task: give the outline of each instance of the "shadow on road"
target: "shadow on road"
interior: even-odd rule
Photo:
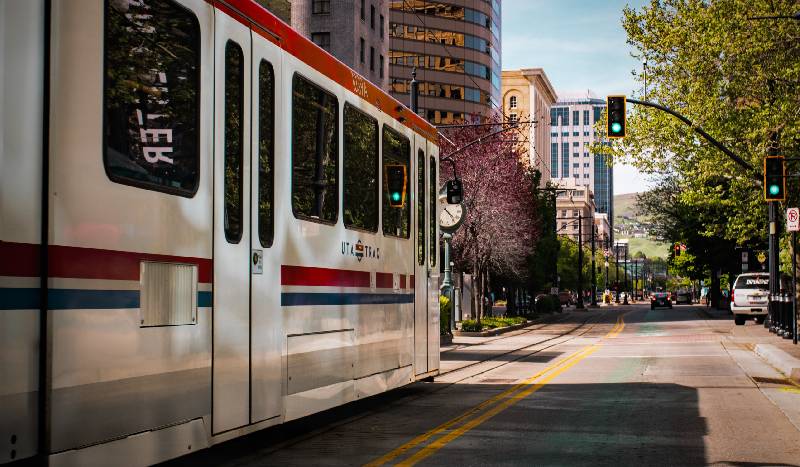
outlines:
[[[425,461],[426,465],[677,465],[690,466],[706,464],[704,437],[707,433],[706,421],[699,414],[697,390],[674,384],[625,383],[621,384],[561,384],[547,385],[455,439]],[[171,462],[167,466],[332,465],[361,465],[389,452],[419,435],[463,413],[495,395],[511,388],[512,384],[487,384],[458,384],[449,386],[436,383],[419,383],[253,434]]]

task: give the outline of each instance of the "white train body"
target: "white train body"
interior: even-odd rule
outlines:
[[[438,239],[438,150],[434,128],[249,0],[1,0],[0,9],[0,327],[0,463],[40,455],[53,465],[148,464],[179,456],[237,436],[379,393],[439,372]],[[384,155],[408,153],[406,213],[385,205]],[[358,154],[378,161],[373,171],[357,164],[354,141],[381,141]],[[313,181],[300,161],[307,161],[304,145],[315,148]],[[179,12],[163,22],[151,13],[169,8]],[[366,175],[367,190],[346,169]],[[164,37],[178,38],[174,48],[164,47]],[[303,138],[312,128],[318,140]],[[312,108],[314,118],[301,118]]]

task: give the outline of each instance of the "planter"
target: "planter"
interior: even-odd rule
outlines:
[[[532,321],[531,320],[515,325],[504,327],[496,328],[484,331],[476,332],[454,331],[453,334],[454,336],[463,337],[487,337],[494,336],[508,332],[516,330],[521,329],[534,323],[540,320],[536,320]]]

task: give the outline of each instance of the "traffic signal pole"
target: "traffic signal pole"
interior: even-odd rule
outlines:
[[[592,293],[590,305],[592,307],[597,307],[596,293],[597,289],[596,284],[596,265],[595,258],[596,254],[595,245],[596,237],[595,239],[596,226],[592,224],[591,239],[591,253],[592,257],[591,266],[591,280],[592,284],[591,289],[591,293]]]

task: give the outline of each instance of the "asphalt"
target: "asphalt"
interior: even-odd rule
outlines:
[[[800,465],[800,388],[753,352],[755,328],[737,326],[723,316],[712,316],[691,305],[650,311],[649,306],[633,305],[567,313],[520,331],[489,338],[456,338],[455,343],[442,349],[442,374],[430,383],[418,383],[378,396],[226,443],[172,462],[171,465],[259,466],[266,465],[571,465]]]

